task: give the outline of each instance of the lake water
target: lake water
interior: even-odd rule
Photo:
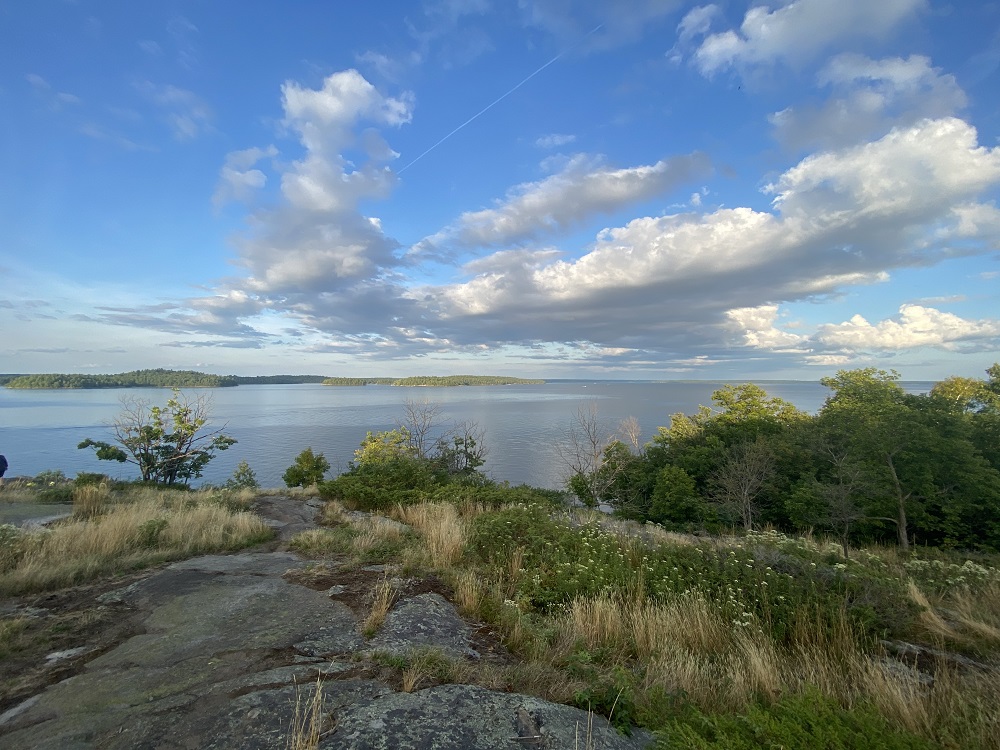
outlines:
[[[281,476],[305,447],[324,453],[336,473],[345,469],[366,432],[392,429],[402,417],[404,400],[427,401],[441,405],[443,419],[454,422],[475,421],[484,431],[488,454],[485,469],[494,479],[553,488],[561,486],[565,474],[555,447],[564,438],[578,410],[596,402],[599,416],[611,432],[620,420],[633,415],[640,421],[644,443],[676,412],[694,413],[700,404],[711,404],[711,393],[723,383],[703,381],[641,382],[605,381],[550,381],[542,385],[410,388],[388,386],[334,387],[311,384],[281,385],[250,385],[191,392],[211,398],[211,425],[226,426],[225,431],[239,442],[210,463],[201,482],[223,483],[241,460],[247,460],[263,487],[283,487]],[[170,393],[162,389],[54,390],[13,390],[0,387],[0,450],[9,460],[8,476],[35,475],[46,470],[62,470],[69,478],[84,470],[129,479],[138,476],[131,465],[97,460],[92,450],[77,450],[77,444],[85,438],[111,441],[108,425],[121,410],[121,397],[139,398],[155,404],[164,405]],[[775,382],[757,381],[768,392],[815,414],[830,391],[816,382],[786,381]],[[926,391],[931,384],[906,383],[908,391]]]

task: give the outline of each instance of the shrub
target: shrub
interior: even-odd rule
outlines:
[[[97,485],[110,482],[110,478],[105,474],[97,472],[79,472],[74,480],[74,484],[78,487]]]
[[[246,460],[241,460],[230,477],[225,483],[224,488],[228,490],[254,489],[258,489],[260,485],[253,471]]]
[[[73,501],[73,485],[69,484],[56,484],[42,488],[38,493],[38,501],[46,503],[67,503]]]
[[[349,506],[365,511],[382,510],[401,504],[411,504],[425,500],[438,484],[438,479],[427,460],[404,456],[383,462],[356,465],[351,471],[332,480],[319,484],[320,496],[326,500],[338,500]]]
[[[467,502],[472,502],[492,508],[498,508],[508,505],[519,504],[558,507],[564,504],[564,492],[557,490],[550,490],[523,485],[512,486],[506,483],[498,483],[487,480],[480,481],[476,479],[479,475],[470,478],[452,481],[435,489],[430,499],[435,502],[447,502],[459,504]]]
[[[283,479],[288,487],[308,487],[321,482],[325,473],[330,469],[330,465],[322,453],[314,454],[312,448],[308,447],[297,456],[294,464],[284,472]]]
[[[34,477],[34,482],[41,486],[50,486],[56,484],[63,483],[67,481],[65,474],[60,470],[48,470],[40,473]]]
[[[145,549],[152,549],[158,546],[161,533],[165,530],[168,524],[168,519],[160,517],[148,520],[140,524],[138,528],[138,542],[139,546]]]

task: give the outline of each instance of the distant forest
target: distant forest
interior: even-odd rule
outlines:
[[[378,378],[328,377],[317,375],[289,375],[255,376],[215,375],[186,370],[171,370],[159,368],[104,375],[96,374],[0,374],[0,386],[16,389],[84,389],[162,387],[166,388],[233,387],[238,385],[319,383],[336,386],[392,385],[407,386],[444,386],[538,384],[546,381],[494,376],[429,376],[402,378]]]
[[[222,376],[184,370],[150,369],[116,374],[34,374],[13,376],[5,383],[6,387],[16,389],[90,389],[146,387],[230,387],[239,384],[234,376]]]

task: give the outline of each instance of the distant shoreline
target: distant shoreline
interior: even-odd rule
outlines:
[[[385,385],[415,387],[424,386],[461,386],[545,384],[545,380],[500,376],[478,375],[418,376],[398,378],[364,378],[305,375],[243,376],[228,375],[222,376],[190,371],[155,369],[105,375],[61,374],[0,374],[0,385],[10,389],[23,390],[69,390],[137,388],[214,388],[254,385],[322,384],[332,386],[348,386]]]

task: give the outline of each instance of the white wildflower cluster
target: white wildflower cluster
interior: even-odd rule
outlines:
[[[960,565],[939,560],[930,560],[915,559],[904,562],[904,567],[911,576],[923,583],[941,589],[971,587],[975,587],[990,583],[1000,583],[1000,570],[992,567],[984,566],[969,560]]]

